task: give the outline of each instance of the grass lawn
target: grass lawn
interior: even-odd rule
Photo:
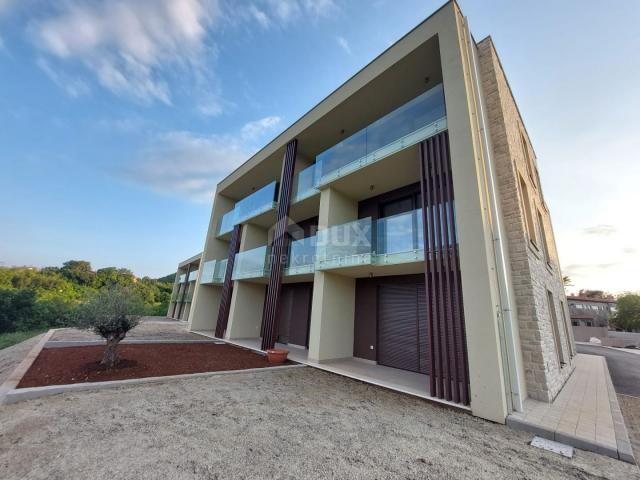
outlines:
[[[0,334],[0,350],[11,346],[17,344],[37,335],[47,331],[47,329],[39,329],[37,330],[21,331],[8,333],[4,333]]]

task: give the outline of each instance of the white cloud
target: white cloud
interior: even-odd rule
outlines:
[[[64,90],[69,96],[75,98],[86,95],[90,93],[90,86],[82,80],[78,78],[71,77],[63,73],[55,71],[44,58],[39,58],[36,63],[41,70],[46,74],[48,78],[60,88]]]
[[[163,78],[163,70],[171,66],[194,68],[204,68],[202,58],[206,48],[205,42],[208,29],[216,19],[218,14],[217,0],[139,0],[135,2],[120,0],[101,0],[89,4],[72,1],[64,3],[58,14],[30,24],[36,44],[44,51],[62,60],[77,60],[93,72],[101,85],[118,95],[127,96],[146,103],[160,101],[167,104],[171,103],[171,93],[167,83]]]
[[[315,17],[327,17],[337,12],[338,8],[334,0],[304,0],[302,2],[307,10]]]
[[[261,139],[266,133],[271,132],[280,124],[281,118],[277,116],[269,116],[259,120],[250,122],[244,125],[241,130],[241,136],[244,141],[255,141]]]
[[[271,22],[269,18],[266,13],[254,5],[249,5],[249,12],[252,17],[264,28],[268,28],[270,26]]]
[[[262,28],[268,28],[274,26],[285,26],[298,19],[306,17],[312,21],[316,21],[321,18],[326,18],[340,11],[334,0],[258,0],[248,6],[243,15],[245,18],[258,22]]]
[[[284,23],[288,22],[292,19],[297,17],[301,12],[300,6],[296,0],[267,0],[265,3],[265,7],[271,12],[274,17]]]
[[[215,135],[205,136],[183,131],[170,132],[159,135],[141,152],[132,165],[119,174],[128,180],[164,194],[173,195],[199,202],[210,202],[217,183],[252,155],[257,149],[258,142],[262,141],[267,134],[271,134],[280,122],[279,117],[271,116],[245,124],[236,135]]]
[[[348,54],[351,55],[351,50],[350,46],[348,42],[344,37],[340,36],[339,36],[337,37],[336,38],[337,42],[342,49]]]

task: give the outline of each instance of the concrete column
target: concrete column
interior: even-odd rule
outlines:
[[[498,322],[500,303],[493,254],[493,240],[489,217],[489,209],[483,175],[484,168],[479,136],[473,127],[477,113],[470,94],[472,87],[469,61],[464,44],[464,34],[461,15],[455,3],[438,13],[448,17],[438,33],[442,66],[451,152],[452,176],[454,190],[462,285],[469,367],[471,399],[471,409],[475,415],[504,424],[507,413],[506,397]]]
[[[215,330],[219,307],[222,287],[215,285],[202,285],[198,283],[195,288],[191,308],[191,313],[189,319],[188,330]],[[205,262],[212,260],[222,260],[228,257],[229,242],[216,238],[218,225],[222,216],[233,208],[235,201],[216,193],[200,266],[201,270]]]
[[[352,357],[353,352],[355,302],[355,279],[343,276],[338,273],[316,271],[314,275],[314,282],[309,340],[309,359],[320,362],[333,359]],[[330,187],[321,192],[319,215],[319,229],[348,222],[357,219],[358,203]]]
[[[266,284],[261,284],[244,281],[235,281],[232,294],[226,334],[226,339],[259,338],[266,288]],[[240,252],[263,246],[268,242],[268,231],[253,224],[245,224],[242,230],[240,246]]]
[[[353,357],[355,299],[355,279],[337,274],[320,271],[315,273],[309,341],[309,359],[320,362],[333,359]]]

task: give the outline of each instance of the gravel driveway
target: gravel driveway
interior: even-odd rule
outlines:
[[[431,405],[423,401],[310,368],[283,370],[176,381],[93,392],[66,394],[0,407],[0,479],[63,479],[195,479],[262,478],[310,479],[321,478],[450,478],[533,479],[600,478],[639,479],[638,467],[580,450],[572,460],[528,446],[529,435],[467,415]]]
[[[168,320],[164,317],[142,317],[139,324],[134,329],[127,333],[125,341],[133,339],[142,340],[204,340],[202,336],[188,332],[186,329],[186,323],[172,320]],[[72,328],[67,328],[56,331],[50,341],[75,341],[102,340],[99,336],[88,330],[80,330]]]

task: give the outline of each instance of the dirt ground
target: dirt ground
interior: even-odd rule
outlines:
[[[118,349],[121,360],[115,368],[107,368],[100,365],[105,346],[90,346],[55,348],[44,348],[18,386],[18,388],[127,379],[241,369],[271,367],[266,357],[253,351],[229,345],[211,344],[189,344],[172,343],[168,344],[121,344]]]
[[[202,340],[204,337],[186,331],[186,323],[172,320],[168,320],[164,317],[143,317],[137,327],[128,333],[125,339],[135,339],[140,340],[145,339],[152,340]],[[56,331],[50,341],[75,341],[102,340],[99,336],[90,331],[67,328]]]
[[[160,384],[131,386],[120,389],[66,394],[0,407],[0,478],[8,480],[21,478],[36,479],[215,479],[244,478],[313,479],[317,478],[406,479],[430,478],[551,479],[639,479],[638,467],[580,450],[572,460],[528,446],[531,435],[426,403],[421,400],[309,368],[300,368],[175,381]]]
[[[636,459],[640,459],[640,398],[626,395],[618,394],[617,396],[619,404],[621,408],[628,434]]]

